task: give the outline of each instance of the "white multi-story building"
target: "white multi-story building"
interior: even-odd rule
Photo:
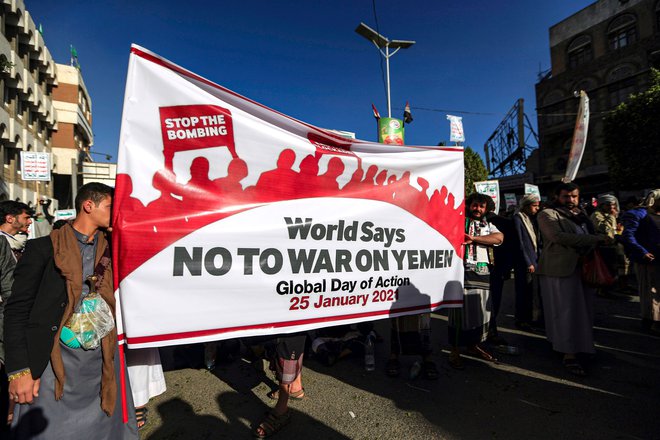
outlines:
[[[42,195],[55,199],[54,207],[70,207],[73,203],[72,195],[82,182],[82,162],[89,159],[89,149],[93,143],[91,101],[79,69],[68,65],[56,64],[44,42],[43,37],[22,0],[1,0],[0,7],[0,87],[3,102],[0,106],[0,156],[3,161],[3,168],[0,174],[0,199],[18,199],[29,204],[35,204]],[[22,151],[50,153],[49,163],[52,174],[50,181],[23,180],[21,156]]]

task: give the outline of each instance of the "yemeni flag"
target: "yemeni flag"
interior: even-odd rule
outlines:
[[[407,101],[404,109],[403,120],[405,124],[408,124],[412,122],[413,120],[410,109],[409,102]]]
[[[372,104],[372,108],[374,116],[376,120],[379,120],[381,117],[379,113],[374,104]]]

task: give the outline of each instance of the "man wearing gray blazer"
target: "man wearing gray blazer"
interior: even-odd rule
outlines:
[[[563,363],[569,372],[578,376],[585,376],[586,372],[577,357],[578,353],[595,353],[593,338],[594,290],[584,284],[581,278],[581,269],[580,258],[601,243],[609,242],[609,237],[595,235],[593,226],[585,212],[578,207],[579,199],[579,187],[573,183],[560,183],[555,192],[555,200],[551,206],[538,214],[538,223],[543,241],[543,246],[539,261],[538,271],[544,307],[547,338],[552,344],[554,350],[563,354]]]

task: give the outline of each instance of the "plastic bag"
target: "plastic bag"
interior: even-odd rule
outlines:
[[[86,350],[91,350],[99,347],[101,340],[114,329],[115,323],[110,308],[100,295],[93,293],[83,298],[77,311],[73,313],[66,326],[72,331],[80,345],[80,347]]]
[[[606,287],[610,286],[615,282],[615,278],[611,275],[604,259],[598,250],[594,250],[583,258],[582,271],[582,278],[585,283],[593,287]]]

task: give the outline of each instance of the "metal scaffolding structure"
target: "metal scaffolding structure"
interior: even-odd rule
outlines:
[[[524,111],[524,100],[519,98],[484,145],[487,169],[490,177],[495,178],[525,173],[527,159],[532,150],[538,147],[539,142],[538,137]],[[529,143],[535,141],[535,146]]]

